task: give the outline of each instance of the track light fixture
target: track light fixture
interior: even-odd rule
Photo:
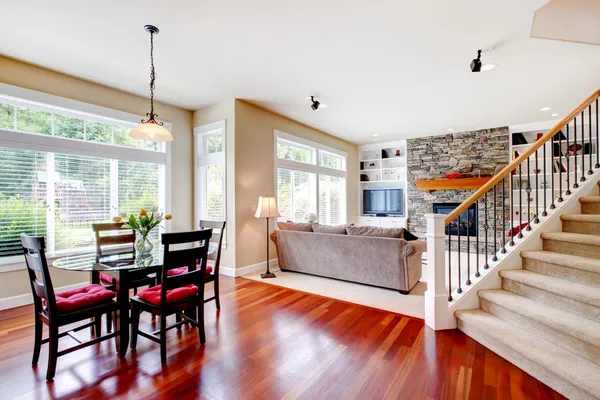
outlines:
[[[478,55],[476,59],[473,59],[470,65],[471,71],[474,72],[480,72],[482,67],[481,56],[482,50],[478,50]]]
[[[312,96],[306,98],[306,99],[311,101],[311,109],[315,111],[316,111],[321,108],[325,108],[328,106],[325,104],[320,103],[318,100],[315,100],[314,96],[310,95]]]
[[[482,51],[489,51],[494,49],[492,47],[491,49],[481,50],[478,50],[478,55],[476,59],[473,59],[470,65],[471,71],[474,72],[489,71],[495,68],[497,64],[492,64],[490,63],[486,64],[482,64],[481,57],[481,55]]]

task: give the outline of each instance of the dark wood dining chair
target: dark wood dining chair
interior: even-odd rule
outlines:
[[[35,323],[35,338],[32,365],[37,365],[42,344],[49,343],[48,365],[46,379],[51,381],[55,375],[57,358],[61,356],[91,345],[116,337],[117,332],[100,336],[101,318],[103,314],[109,315],[117,311],[117,303],[113,300],[116,294],[97,284],[93,284],[80,288],[59,293],[55,293],[53,287],[45,254],[45,242],[43,237],[31,236],[22,236],[21,240],[34,301]],[[95,325],[95,338],[84,343],[71,333],[89,327]],[[79,344],[58,352],[58,339],[68,335]],[[85,320],[91,318],[95,320],[76,327],[66,332],[59,333],[59,328],[65,325]],[[43,324],[48,325],[49,337],[42,340],[43,330]]]
[[[210,242],[217,246],[217,250],[209,255],[208,259],[214,262],[211,273],[207,273],[205,277],[205,282],[214,282],[214,296],[205,299],[205,302],[215,301],[216,309],[220,311],[219,282],[219,270],[221,257],[222,245],[226,223],[226,221],[214,221],[200,220],[199,225],[201,229],[205,229],[209,228],[213,230],[213,233]]]
[[[96,263],[99,263],[102,258],[113,255],[118,255],[131,254],[131,259],[135,258],[135,250],[134,246],[135,238],[135,233],[133,229],[129,228],[124,228],[124,223],[96,223],[91,225],[94,232],[96,241]],[[96,271],[92,273],[92,282],[101,284],[109,290],[116,291],[116,277],[110,275],[110,272],[105,273]],[[152,275],[148,275],[141,272],[139,277],[132,281],[129,288],[134,290],[135,295],[139,287],[148,286],[150,287],[156,285],[156,277]],[[106,322],[106,329],[110,332],[112,324],[110,316]]]
[[[160,280],[161,284],[141,291],[135,296],[131,298],[131,324],[132,328],[131,345],[132,350],[136,348],[138,334],[160,344],[161,354],[161,363],[166,365],[166,332],[185,323],[189,323],[198,328],[201,346],[206,342],[204,326],[204,291],[209,241],[212,235],[212,228],[198,231],[175,233],[166,233],[162,235],[162,243],[164,247],[163,265]],[[139,331],[139,322],[140,314],[144,311],[160,316],[160,329],[150,333]],[[168,327],[166,323],[167,317],[174,314],[181,315],[183,319]],[[168,275],[169,269],[187,267],[187,272],[174,275]],[[193,247],[181,249],[172,249],[177,245],[187,245]]]

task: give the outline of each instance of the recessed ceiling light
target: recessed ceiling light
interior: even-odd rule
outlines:
[[[378,135],[380,134],[374,134],[371,136],[376,137],[380,136]]]
[[[542,112],[551,110],[551,107],[544,107],[539,110],[542,111]]]
[[[489,71],[495,68],[496,68],[497,64],[489,63],[491,64],[483,64],[485,65],[481,66],[481,69],[479,70],[484,71]]]
[[[555,117],[559,115],[558,113],[554,113],[550,115],[553,117]]]
[[[452,132],[454,129],[455,128],[449,128],[448,131]]]
[[[375,139],[374,137],[373,141],[377,141],[376,137]]]

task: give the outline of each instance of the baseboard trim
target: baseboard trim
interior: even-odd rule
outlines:
[[[31,293],[20,295],[11,297],[5,298],[0,299],[0,311],[3,310],[14,308],[26,305],[33,304],[33,297]],[[89,281],[75,284],[56,288],[55,289],[56,292],[70,290],[78,288],[89,285]]]
[[[223,275],[233,277],[237,277],[250,275],[258,272],[266,270],[266,262],[267,261],[255,264],[239,268],[233,268],[221,266],[219,270],[220,275]],[[279,271],[278,260],[277,258],[271,260],[269,265],[271,270],[275,272]]]

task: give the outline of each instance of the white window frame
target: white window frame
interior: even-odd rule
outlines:
[[[347,153],[337,149],[283,132],[278,130],[274,130],[274,149],[275,171],[274,181],[275,195],[279,204],[277,184],[278,174],[277,172],[279,168],[304,172],[312,173],[316,175],[316,200],[317,210],[314,211],[319,219],[319,187],[320,175],[324,175],[343,178],[346,180],[346,187],[344,187],[346,203],[343,217],[344,223],[348,221],[347,200]],[[309,164],[307,163],[290,160],[279,159],[277,155],[277,146],[279,139],[304,147],[314,150],[314,163]],[[344,158],[343,165],[345,169],[341,170],[319,166],[319,152],[321,151],[340,156]]]
[[[123,160],[145,162],[157,164],[165,172],[159,174],[159,207],[170,212],[171,202],[171,143],[164,143],[162,149],[158,151],[114,145],[33,133],[29,133],[5,129],[0,129],[0,146],[5,147],[43,151],[49,153],[58,153],[97,157],[113,160],[111,166],[117,160]],[[2,102],[18,106],[22,106],[111,124],[136,126],[145,117],[53,95],[6,84],[0,82],[0,98]],[[22,256],[0,258],[0,273],[5,272],[25,269],[24,261]],[[89,252],[91,248],[86,248],[73,251],[52,254],[47,258],[50,262],[59,257],[69,254],[75,254]],[[116,216],[119,212],[111,200],[111,213]],[[166,221],[165,226],[165,232],[171,231],[171,221]],[[169,122],[162,121],[166,129],[171,130],[173,125]],[[111,177],[115,175],[111,169]],[[47,227],[51,230],[52,226]]]
[[[222,165],[222,182],[223,204],[222,214],[226,222],[227,218],[227,164],[226,160],[227,148],[227,120],[222,120],[216,122],[194,127],[194,174],[195,178],[194,193],[194,219],[195,217],[194,226],[196,227],[200,220],[201,210],[202,204],[200,199],[201,195],[200,187],[201,183],[200,179],[199,168],[209,165]],[[198,151],[198,143],[208,137],[222,135],[222,151],[217,153],[201,154]],[[224,230],[222,248],[227,248],[227,229]],[[219,131],[221,133],[213,133]]]

